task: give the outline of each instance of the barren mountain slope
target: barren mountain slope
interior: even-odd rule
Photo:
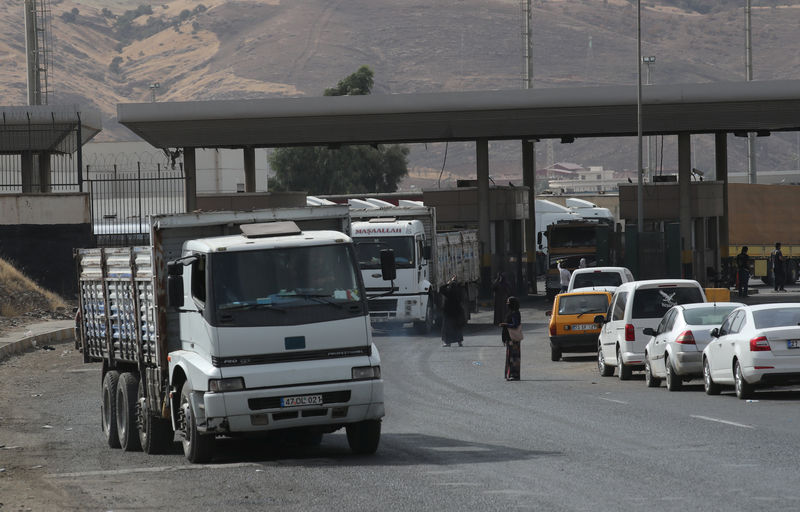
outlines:
[[[98,140],[132,137],[126,130],[113,122],[117,103],[151,101],[150,83],[159,82],[157,100],[170,101],[317,95],[365,63],[375,69],[375,94],[520,88],[522,84],[522,20],[519,0],[337,0],[163,1],[135,18],[130,12],[141,8],[142,0],[53,0],[52,5],[53,61],[49,79],[55,102],[94,105],[104,113],[104,130]],[[626,0],[533,0],[534,87],[583,86],[636,83],[636,3]],[[744,78],[744,17],[741,1],[717,0],[709,13],[706,3],[689,0],[643,2],[642,23],[643,54],[658,56],[651,77],[657,84],[736,80]],[[795,78],[800,58],[795,35],[800,19],[799,0],[760,0],[753,10],[754,78],[759,79]],[[25,102],[25,69],[22,7],[18,2],[2,2],[0,12],[0,104],[20,105]],[[555,145],[555,159],[621,169],[635,166],[635,141],[616,140]],[[759,139],[760,168],[786,168],[793,165],[794,134]],[[443,144],[413,150],[412,167],[436,176],[443,162]],[[447,169],[456,174],[473,172],[470,147],[451,145]],[[702,138],[696,147],[697,167],[713,167],[713,151]],[[517,151],[517,146],[502,145],[492,165],[514,169],[518,164],[505,161],[505,152]],[[742,144],[731,144],[731,170],[740,170],[744,164]],[[674,141],[665,140],[667,162],[674,151]]]

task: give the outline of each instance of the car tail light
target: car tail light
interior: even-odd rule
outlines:
[[[759,337],[753,338],[750,341],[750,351],[770,351],[770,346],[768,340],[764,335]]]
[[[625,327],[625,341],[635,341],[635,330],[633,325],[631,324],[626,324]]]
[[[695,339],[691,330],[688,330],[683,332],[677,337],[675,341],[679,344],[696,345]]]
[[[556,336],[557,334],[557,327],[555,323],[551,323],[549,327],[550,336]]]

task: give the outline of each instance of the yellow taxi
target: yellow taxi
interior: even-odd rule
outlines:
[[[606,315],[613,293],[605,291],[580,291],[555,295],[552,311],[547,311],[546,315],[550,317],[549,330],[552,362],[560,360],[563,352],[596,352],[601,325],[594,323],[595,315]]]

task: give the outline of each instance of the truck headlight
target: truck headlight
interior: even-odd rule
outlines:
[[[352,367],[352,380],[359,380],[378,379],[381,377],[381,373],[380,366],[366,366],[362,367]]]
[[[245,384],[242,377],[235,377],[237,378],[215,379],[211,379],[208,384],[210,392],[224,392],[244,390],[245,388]]]

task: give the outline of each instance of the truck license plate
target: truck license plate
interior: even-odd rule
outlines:
[[[303,396],[299,396],[285,397],[281,398],[281,407],[293,407],[311,405],[323,405],[322,395],[305,395]]]
[[[788,339],[787,344],[788,349],[796,349],[800,348],[800,340],[789,340]]]

